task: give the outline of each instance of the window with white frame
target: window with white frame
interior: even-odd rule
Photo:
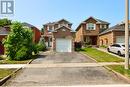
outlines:
[[[96,29],[96,25],[93,23],[88,23],[86,28],[88,29],[86,30],[95,30]]]

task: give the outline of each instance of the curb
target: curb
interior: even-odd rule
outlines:
[[[106,66],[102,66],[113,73],[118,77],[121,79],[123,79],[127,82],[130,83],[130,81],[129,77],[123,75],[117,72]]]
[[[17,69],[7,76],[0,80],[0,86],[1,86],[8,80],[16,73],[20,70],[22,69],[22,67]]]
[[[8,80],[15,74],[19,71],[23,69],[23,67],[19,68],[17,68],[17,69],[7,76],[0,80],[0,86],[1,86]],[[32,59],[26,64],[30,64],[34,59]]]
[[[126,81],[126,82],[130,83],[130,78],[119,73],[106,66],[101,66],[108,70],[114,74],[119,78]],[[97,61],[91,57],[81,52],[80,53],[89,58],[93,60],[97,63],[99,62]]]

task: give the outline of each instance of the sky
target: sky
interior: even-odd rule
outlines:
[[[50,22],[58,21],[59,20],[64,18],[65,19],[69,21],[73,24],[72,29],[75,30],[80,23],[85,20],[89,17],[92,16],[94,17],[108,22],[112,24],[109,26],[112,26],[118,23],[119,23],[124,20],[125,10],[125,0],[15,0],[15,12],[13,16],[6,16],[10,19],[15,20],[22,22],[27,22],[39,28],[39,29],[42,28],[43,24]],[[4,18],[4,16],[0,16],[0,18]]]

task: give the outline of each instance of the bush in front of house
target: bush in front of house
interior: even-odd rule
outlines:
[[[45,51],[46,49],[46,45],[44,39],[40,39],[40,40],[36,47],[37,47],[38,51]]]
[[[107,48],[109,46],[103,45],[99,46],[102,48]]]
[[[31,29],[23,27],[23,26],[22,24],[18,22],[13,22],[15,23],[12,23],[10,32],[7,37],[8,38],[4,39],[4,42],[3,42],[6,49],[6,53],[8,58],[10,59],[8,60],[23,60],[30,59],[32,56],[33,51],[34,53],[34,46],[32,40],[33,42],[33,33]]]

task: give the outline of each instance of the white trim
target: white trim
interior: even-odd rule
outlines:
[[[86,30],[96,30],[96,24],[92,23],[87,23],[86,26]],[[91,29],[89,29],[89,24],[93,24],[93,27],[95,28]],[[92,26],[90,27],[92,28]]]

